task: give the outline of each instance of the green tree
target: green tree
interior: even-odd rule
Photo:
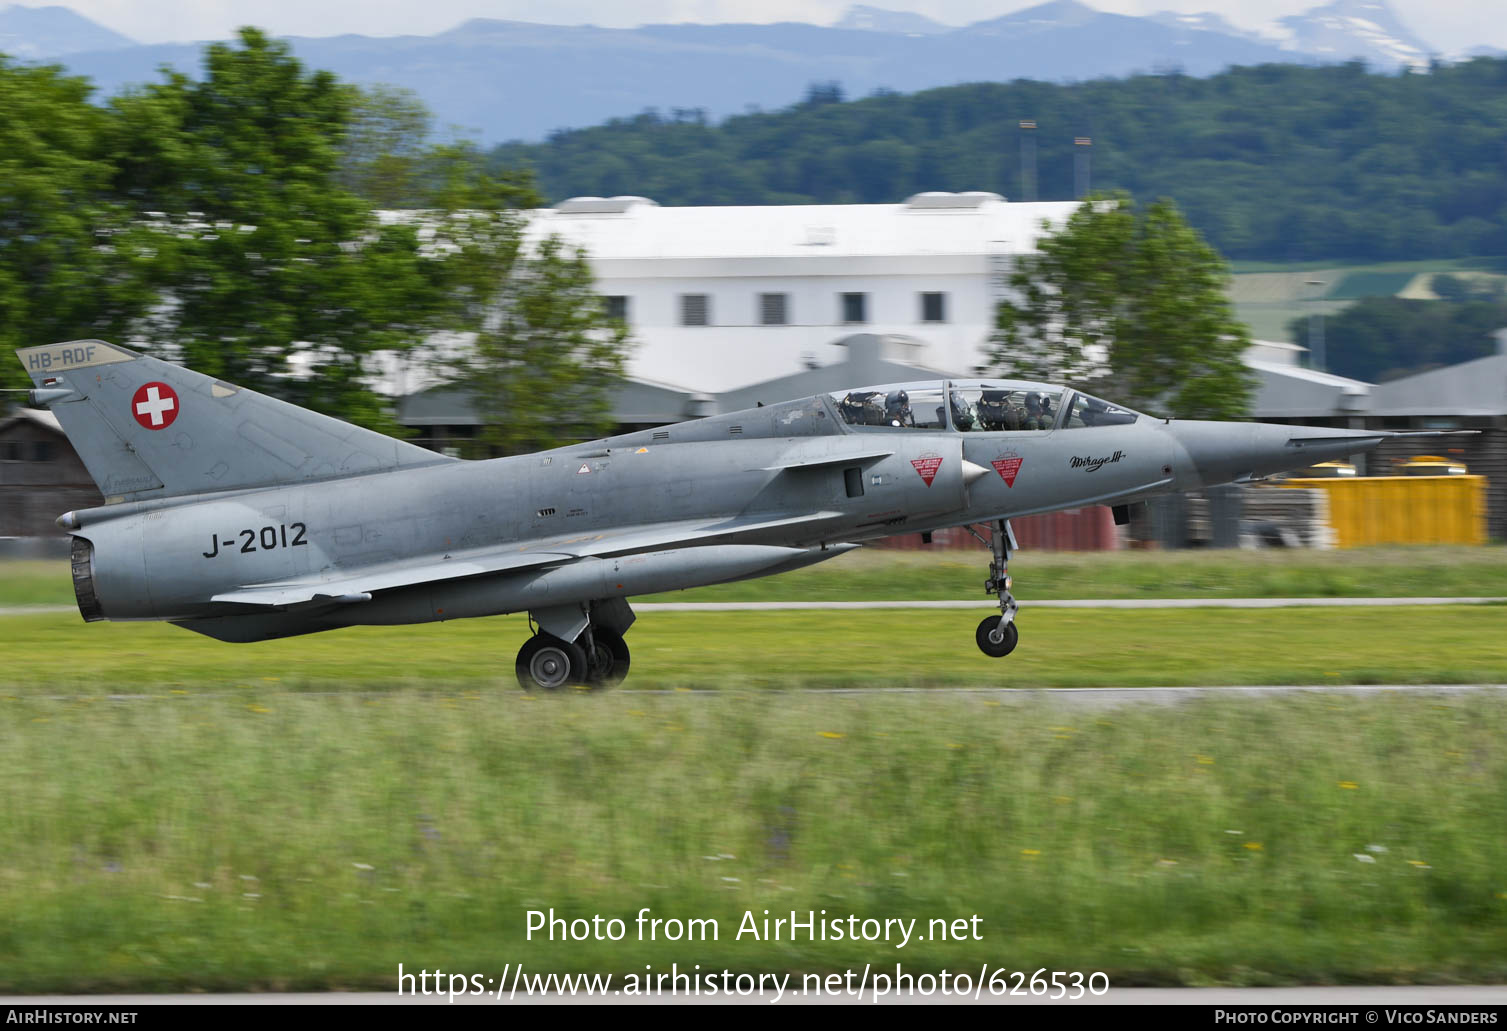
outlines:
[[[19,364],[9,357],[13,348],[90,336],[121,338],[130,322],[148,308],[153,298],[150,278],[151,252],[142,230],[132,224],[128,209],[111,195],[111,163],[99,147],[104,113],[88,101],[91,88],[85,80],[63,75],[59,68],[15,65],[0,55],[0,213],[0,355],[0,385],[17,390],[30,384]]]
[[[1495,349],[1492,333],[1507,325],[1507,303],[1497,300],[1430,301],[1392,297],[1367,297],[1325,320],[1323,330],[1329,372],[1369,382],[1382,382],[1440,366],[1450,365],[1490,355]],[[1289,335],[1298,345],[1309,346],[1310,320],[1301,317],[1289,323]]]
[[[492,153],[502,165],[535,168],[548,198],[628,192],[651,196],[662,204],[898,202],[915,191],[978,189],[1019,196],[1019,165],[1013,153],[1019,119],[1037,120],[1040,197],[1059,201],[1072,196],[1075,134],[1093,136],[1095,182],[1145,197],[1170,197],[1215,247],[1232,258],[1286,261],[1331,258],[1383,260],[1462,255],[1507,256],[1507,164],[1502,161],[1502,129],[1507,119],[1507,58],[1480,58],[1434,68],[1427,75],[1368,73],[1362,65],[1237,67],[1207,78],[1161,74],[1060,85],[1027,81],[979,83],[845,101],[832,85],[814,85],[804,100],[779,111],[742,114],[713,124],[668,119],[653,112],[552,134],[543,143],[505,143]]]
[[[432,113],[412,90],[380,84],[363,89],[354,87],[350,118],[341,150],[340,184],[378,209],[396,209],[422,206],[425,187],[425,167],[430,156],[429,139],[432,126]]]
[[[177,74],[112,102],[106,136],[117,192],[141,211],[155,211],[156,269],[162,298],[144,332],[167,356],[203,371],[382,431],[401,433],[372,380],[388,358],[465,369],[492,424],[506,425],[488,437],[499,449],[548,443],[579,427],[596,430],[606,405],[603,377],[621,370],[622,328],[607,325],[584,258],[549,244],[525,250],[526,208],[540,205],[528,175],[489,171],[476,148],[468,143],[429,144],[427,113],[411,94],[392,90],[357,91],[322,71],[306,71],[284,45],[248,27],[235,45],[209,45],[202,82]],[[560,426],[558,405],[577,413],[568,431]],[[475,349],[453,346],[470,333]],[[411,208],[379,215],[373,206]]]
[[[408,235],[376,226],[367,203],[338,184],[342,142],[350,119],[353,93],[325,71],[307,72],[283,44],[249,27],[239,33],[239,46],[213,43],[206,50],[204,79],[195,82],[179,74],[113,101],[113,144],[119,193],[161,213],[159,271],[165,298],[145,332],[167,355],[201,371],[367,425],[391,430],[384,403],[367,384],[371,357],[378,352],[409,347],[414,342],[384,317],[392,310],[385,291],[412,291],[413,283],[392,281],[396,256],[413,247]]]
[[[1171,201],[1159,200],[1138,217],[1128,195],[1096,199],[1083,203],[1059,230],[1046,232],[1035,254],[1021,257],[1007,279],[1011,295],[999,304],[990,362],[1001,373],[1047,380],[1107,380],[1112,398],[1145,411],[1185,418],[1241,418],[1248,413],[1251,382],[1242,357],[1249,344],[1248,330],[1234,318],[1224,291],[1229,277],[1225,262],[1182,217]]]
[[[603,435],[613,426],[609,389],[622,375],[628,338],[625,325],[607,320],[583,252],[569,253],[556,237],[546,237],[529,253],[518,255],[503,283],[495,310],[460,364],[484,427],[478,439],[484,454],[516,454]]]
[[[554,235],[528,243],[526,215],[519,209],[539,204],[529,176],[488,172],[481,154],[467,143],[435,147],[429,163],[433,205],[422,217],[431,222],[436,248],[444,253],[444,287],[455,300],[446,327],[469,333],[469,342],[449,352],[446,363],[449,373],[464,385],[483,424],[475,457],[526,452],[603,434],[612,426],[609,389],[622,374],[628,346],[627,326],[607,317],[584,252],[570,250]]]

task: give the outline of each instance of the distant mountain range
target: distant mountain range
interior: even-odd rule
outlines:
[[[1277,35],[1240,31],[1215,14],[1131,17],[1101,12],[1073,0],[1054,1],[956,29],[911,13],[855,5],[832,27],[806,24],[667,24],[615,29],[476,19],[434,36],[289,38],[300,60],[358,84],[387,83],[414,90],[432,108],[439,126],[458,126],[484,143],[540,138],[554,129],[585,126],[651,109],[699,108],[715,119],[756,107],[779,108],[800,100],[812,83],[837,82],[850,98],[884,88],[906,92],[966,82],[1026,79],[1063,82],[1167,70],[1203,77],[1233,65],[1365,61],[1374,68],[1426,67],[1433,50],[1404,27],[1383,0],[1340,0],[1282,20]],[[104,96],[154,78],[163,63],[197,76],[202,44],[137,44],[63,7],[11,6],[0,8],[0,51],[26,60],[56,60],[93,81]]]
[[[116,49],[139,46],[134,40],[106,28],[64,7],[54,6],[34,8],[15,5],[0,5],[0,53],[24,60],[46,60],[84,51]]]

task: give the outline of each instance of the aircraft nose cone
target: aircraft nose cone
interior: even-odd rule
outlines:
[[[1363,452],[1375,446],[1379,438],[1361,432],[1342,429],[1257,423],[1233,423],[1187,421],[1170,423],[1168,428],[1186,455],[1200,486],[1209,486],[1246,478],[1257,478]]]
[[[965,459],[962,462],[962,473],[965,484],[970,485],[981,477],[987,476],[990,470]]]

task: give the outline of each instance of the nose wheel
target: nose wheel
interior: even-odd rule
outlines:
[[[1014,537],[1006,520],[997,520],[992,524],[990,537],[985,543],[990,547],[992,554],[988,579],[985,584],[985,591],[999,596],[1000,615],[987,617],[979,625],[976,631],[976,642],[983,653],[992,657],[1001,658],[1011,653],[1018,643],[1018,630],[1014,622],[1018,606],[1011,593],[1012,579],[1008,572],[1008,560]],[[980,536],[969,527],[970,532]]]
[[[1002,617],[997,615],[985,618],[979,625],[976,632],[976,641],[981,651],[990,657],[1001,658],[1013,651],[1018,641],[1018,630],[1013,622],[1007,623],[1002,622]]]

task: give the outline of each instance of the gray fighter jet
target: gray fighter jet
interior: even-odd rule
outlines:
[[[993,558],[986,586],[1001,608],[977,626],[976,643],[989,656],[1007,656],[1018,642],[1008,562],[1013,545],[1009,517],[1096,504],[1113,506],[1122,521],[1131,502],[1161,493],[1243,481],[1367,450],[1391,434],[1337,429],[1156,419],[1063,386],[996,379],[919,382],[842,391],[511,458],[462,462],[105,342],[85,339],[17,351],[34,382],[31,403],[50,407],[106,498],[105,506],[64,514],[57,522],[73,535],[72,578],[83,619],[164,620],[223,641],[249,642],[357,625],[416,623],[526,611],[537,630],[516,655],[516,675],[524,688],[616,684],[628,672],[632,596],[776,574],[833,558],[872,538],[987,523]]]

